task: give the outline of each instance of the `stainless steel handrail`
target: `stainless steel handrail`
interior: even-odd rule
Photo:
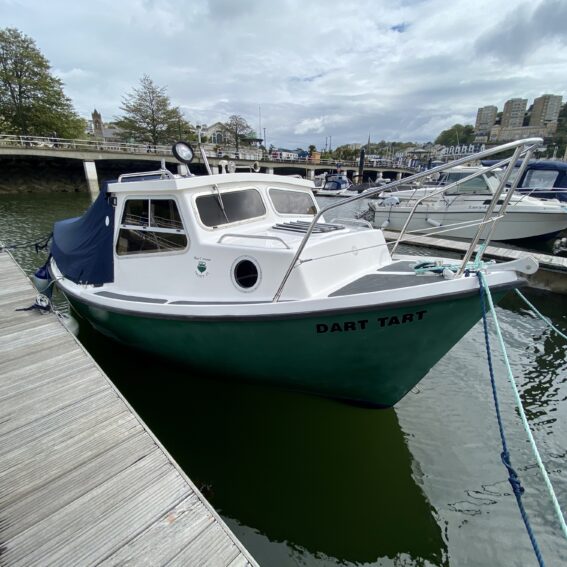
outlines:
[[[467,156],[436,167],[393,182],[387,186],[392,188],[402,184],[421,179],[435,173],[440,172],[453,167],[481,159],[505,151],[518,148],[520,151],[515,153],[523,153],[521,148],[525,148],[524,152],[531,149],[530,155],[539,146],[544,142],[541,138],[529,138],[512,142],[480,152],[471,156]],[[384,186],[380,186],[366,191],[335,204],[332,204],[320,210],[314,217],[308,229],[290,263],[274,296],[272,301],[277,302],[280,298],[284,288],[304,249],[317,223],[322,216],[329,211],[375,194],[384,190]],[[474,247],[472,241],[466,256],[470,258],[479,240],[475,238]],[[494,195],[493,202],[496,203],[501,193],[501,191]],[[504,187],[509,175],[504,176],[505,182],[501,185]],[[482,231],[482,226],[477,233],[479,235]],[[528,149],[527,146],[534,146]]]
[[[145,172],[138,172],[134,173],[122,174],[118,177],[118,183],[121,183],[123,179],[127,178],[131,178],[142,177],[150,175],[155,176],[159,175],[162,177],[166,177],[170,179],[174,179],[176,177],[169,170],[165,169],[156,170]]]
[[[226,233],[221,236],[217,242],[219,244],[221,244],[223,239],[226,237],[247,238],[254,239],[270,240],[274,240],[282,243],[286,249],[291,250],[290,246],[280,237],[265,235],[253,235],[233,233]]]
[[[407,230],[413,216],[420,204],[424,201],[432,197],[445,193],[458,185],[480,176],[488,172],[496,170],[509,163],[511,158],[506,158],[497,163],[473,173],[459,180],[428,193],[416,201],[404,224],[397,240],[390,253],[394,254],[400,241]],[[486,224],[487,217],[482,220],[482,225]],[[500,191],[501,183],[500,183],[495,193]],[[493,194],[492,200],[494,200],[494,196]]]
[[[366,228],[373,228],[370,222],[363,219],[354,219],[340,217],[334,218],[329,222],[336,223],[349,224],[357,226],[362,226]]]

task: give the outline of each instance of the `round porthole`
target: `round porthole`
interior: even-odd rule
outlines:
[[[260,280],[261,274],[258,264],[252,258],[246,257],[241,257],[235,261],[232,267],[232,277],[235,284],[241,291],[253,291],[258,285]]]

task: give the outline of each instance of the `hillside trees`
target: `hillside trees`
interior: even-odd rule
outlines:
[[[59,137],[78,138],[84,133],[85,123],[75,112],[69,98],[64,94],[62,81],[53,75],[48,61],[39,50],[32,39],[14,28],[0,29],[0,115],[2,119],[2,130],[7,133],[22,135],[52,136],[55,132]]]
[[[466,144],[467,145],[472,143],[474,139],[474,127],[470,125],[455,124],[450,128],[441,132],[434,143],[446,146],[453,146]]]
[[[166,87],[158,87],[147,74],[140,79],[140,85],[124,97],[120,108],[124,114],[115,120],[115,125],[123,131],[122,138],[155,145],[170,143],[181,138],[187,139],[192,129],[190,125],[185,119],[180,109],[172,105],[169,97],[166,93]]]

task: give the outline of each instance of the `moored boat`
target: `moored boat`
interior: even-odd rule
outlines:
[[[438,186],[426,186],[412,190],[384,192],[381,199],[374,200],[369,204],[375,226],[401,231],[411,213],[411,220],[406,228],[411,231],[421,233],[434,233],[443,232],[444,235],[467,239],[473,238],[499,187],[501,173],[486,167],[460,167],[449,168],[440,179]],[[514,240],[532,238],[550,238],[567,228],[567,209],[560,201],[553,199],[544,200],[514,192],[510,197],[505,214],[495,225],[485,228],[485,232],[492,231],[491,238],[495,240]],[[494,207],[494,215],[498,217],[503,198]]]
[[[481,270],[496,300],[524,282],[521,271],[532,273],[538,264],[528,258],[519,269],[518,263],[469,265],[434,259],[423,270],[423,257],[391,256],[381,231],[360,220],[331,218],[329,214],[340,202],[321,211],[312,194],[310,181],[260,173],[233,173],[205,176],[175,175],[163,168],[155,172],[125,175],[104,187],[94,204],[82,217],[55,224],[49,271],[76,311],[101,332],[121,342],[183,362],[208,373],[275,384],[379,407],[391,407],[416,385],[480,318],[479,281],[474,272]],[[175,153],[188,162],[193,151],[185,145]]]

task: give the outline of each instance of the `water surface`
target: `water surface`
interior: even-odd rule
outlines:
[[[186,368],[116,344],[81,323],[79,338],[162,442],[260,563],[268,566],[379,565],[420,566],[431,565],[536,565],[535,559],[500,460],[500,445],[488,374],[482,326],[477,324],[395,409],[376,411],[274,388],[233,381],[227,378],[199,376]],[[567,452],[567,345],[533,317],[513,294],[499,305],[498,314],[512,365],[534,435],[562,505],[567,509],[567,480],[564,469]],[[567,552],[548,497],[520,423],[494,339],[497,378],[511,458],[526,489],[524,501],[548,566],[566,564]],[[54,220],[80,214],[90,203],[89,195],[79,193],[0,195],[0,239],[7,243],[24,242],[48,233]],[[560,328],[567,330],[567,297],[527,291],[530,300]],[[29,247],[13,251],[28,273],[46,259]],[[65,300],[59,295],[56,305],[65,310]]]

